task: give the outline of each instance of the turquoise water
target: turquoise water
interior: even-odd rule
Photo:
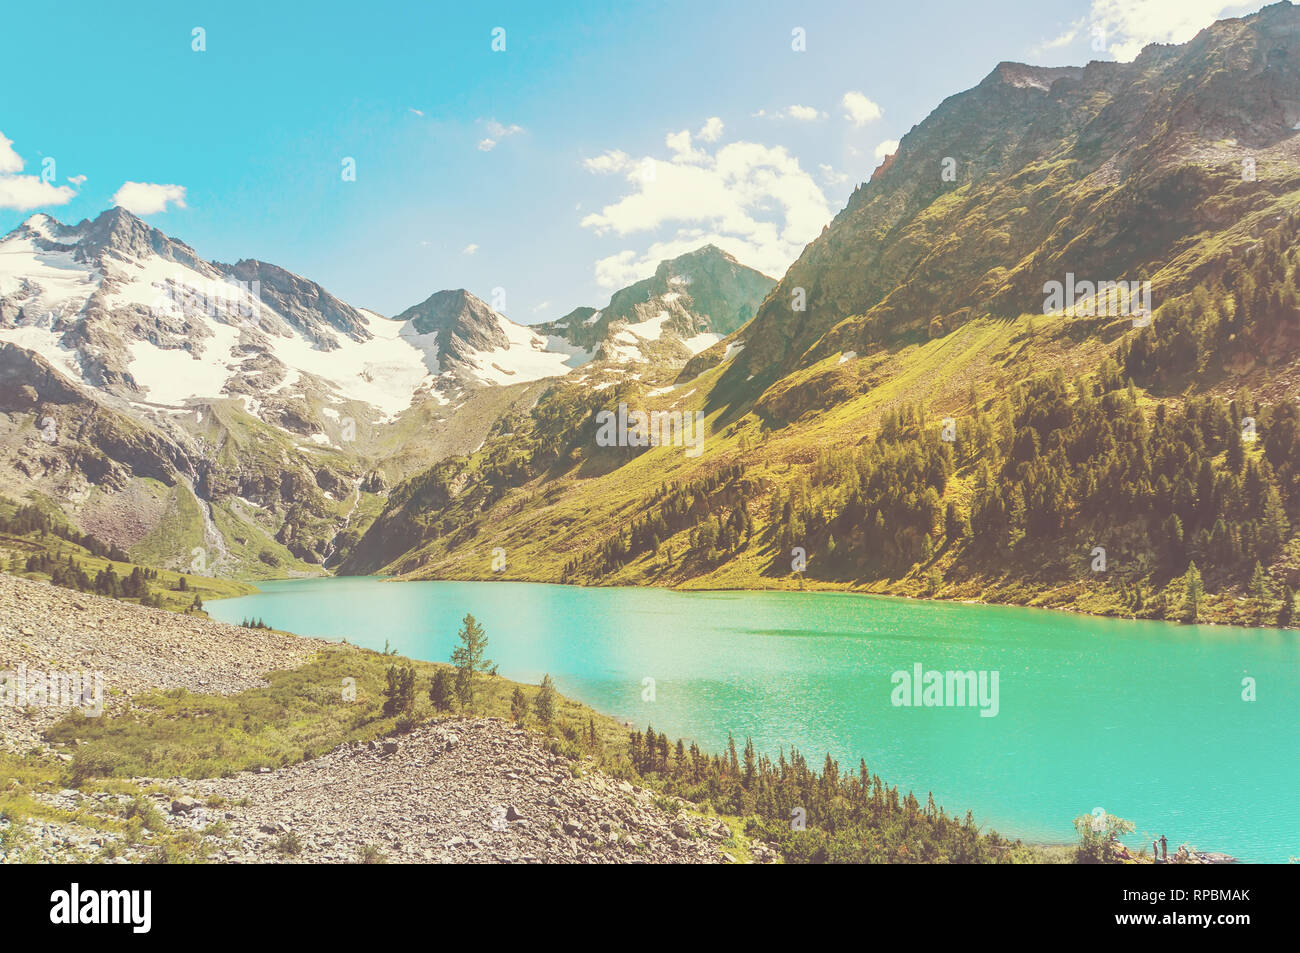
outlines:
[[[1038,841],[1073,841],[1073,818],[1099,808],[1136,822],[1135,845],[1165,834],[1172,850],[1181,842],[1255,861],[1283,862],[1300,854],[1300,643],[1294,632],[1109,620],[1058,612],[820,593],[681,593],[656,589],[578,588],[525,583],[387,582],[373,578],[324,578],[265,583],[260,594],[207,603],[212,616],[232,623],[253,615],[278,628],[382,649],[385,642],[411,658],[447,661],[463,615],[470,612],[487,628],[490,656],[506,677],[535,684],[548,671],[562,692],[621,719],[721,751],[729,733],[771,753],[794,745],[818,766],[827,751],[851,768],[862,758],[888,782],[916,792],[1010,835]],[[998,714],[983,718],[978,707],[894,706],[892,673],[925,669],[998,672]],[[1255,678],[1257,701],[1243,701],[1242,679]],[[654,701],[642,700],[647,678],[654,679]]]

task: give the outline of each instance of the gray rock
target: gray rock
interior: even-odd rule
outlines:
[[[183,796],[172,800],[170,810],[173,815],[184,814],[188,814],[202,806],[201,802],[195,798],[187,796]]]

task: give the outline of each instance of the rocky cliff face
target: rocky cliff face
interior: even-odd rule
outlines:
[[[340,332],[358,343],[370,340],[372,335],[368,327],[370,320],[361,312],[336,298],[318,285],[272,264],[255,260],[242,260],[231,266],[218,266],[227,277],[250,285],[257,281],[261,297],[296,330],[308,337],[314,346],[327,352],[340,346],[328,329]]]
[[[1084,67],[1046,68],[1002,62],[976,87],[948,98],[902,139],[894,158],[854,194],[843,211],[788,271],[742,336],[745,347],[731,372],[736,383],[754,377],[747,390],[755,396],[780,377],[843,349],[864,353],[880,345],[945,333],[980,315],[1009,317],[1042,311],[1043,284],[1071,272],[1095,280],[1150,278],[1159,298],[1186,291],[1213,269],[1210,247],[1196,248],[1196,237],[1210,230],[1240,243],[1256,240],[1268,227],[1259,214],[1300,182],[1300,10],[1280,3],[1248,18],[1217,22],[1184,46],[1149,46],[1132,63],[1094,62]],[[1253,161],[1258,179],[1243,183],[1243,164]]]

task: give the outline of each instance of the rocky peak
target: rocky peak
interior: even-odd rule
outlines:
[[[319,285],[273,264],[253,259],[243,259],[233,265],[216,265],[230,279],[251,285],[257,281],[261,301],[270,306],[319,347],[330,350],[335,344],[331,330],[338,331],[359,342],[372,338],[367,319],[356,309],[338,299]]]
[[[604,309],[578,308],[558,320],[537,326],[539,330],[556,335],[587,349],[610,343],[609,338],[620,338],[612,345],[626,345],[629,341],[620,329],[629,326],[646,326],[645,322],[665,317],[655,340],[666,335],[682,340],[701,334],[725,336],[747,322],[776,281],[740,263],[735,257],[711,243],[659,263],[653,275],[614,293]],[[603,348],[606,356],[621,352],[619,346]]]
[[[209,277],[217,277],[216,271],[189,246],[168,236],[161,231],[149,225],[124,208],[114,207],[103,212],[93,220],[84,220],[65,234],[76,234],[77,260],[98,264],[103,256],[110,253],[122,259],[139,260],[154,256],[185,266]]]
[[[483,301],[464,289],[438,291],[421,303],[408,309],[397,316],[396,320],[408,323],[414,332],[422,335],[436,334],[439,357],[466,360],[473,351],[486,351],[508,348],[510,343],[503,329],[502,321],[507,320]]]

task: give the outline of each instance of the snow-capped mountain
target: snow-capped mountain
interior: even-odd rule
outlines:
[[[154,563],[181,568],[200,550],[215,574],[280,573],[339,563],[379,509],[388,487],[448,457],[470,455],[480,448],[501,419],[526,413],[555,378],[598,389],[612,380],[677,374],[686,360],[746,320],[773,282],[710,247],[661,265],[655,276],[615,294],[602,312],[580,310],[556,323],[529,327],[515,323],[463,289],[442,291],[392,318],[346,303],[312,281],[260,260],[218,263],[117,207],[71,227],[41,213],[0,239],[0,466],[7,498],[56,500],[74,525]]]
[[[251,413],[265,417],[287,401],[363,402],[389,418],[422,399],[476,385],[521,383],[562,374],[591,355],[561,339],[544,337],[507,319],[464,291],[441,292],[394,320],[344,303],[313,282],[268,263],[247,259],[231,265],[205,261],[191,249],[121,209],[114,209],[70,228],[45,215],[36,215],[0,241],[0,339],[36,351],[67,376],[137,405],[187,406],[194,401],[242,396]]]
[[[659,264],[654,275],[615,292],[604,309],[579,308],[548,324],[536,326],[536,330],[592,351],[594,361],[625,365],[639,363],[680,366],[696,354],[708,349],[749,320],[776,282],[760,272],[747,267],[712,244]]]
[[[563,337],[538,333],[534,329],[514,323],[464,289],[441,291],[396,316],[403,328],[403,337],[422,350],[427,365],[441,376],[440,383],[509,384],[560,376],[592,359],[593,351],[572,344]]]

